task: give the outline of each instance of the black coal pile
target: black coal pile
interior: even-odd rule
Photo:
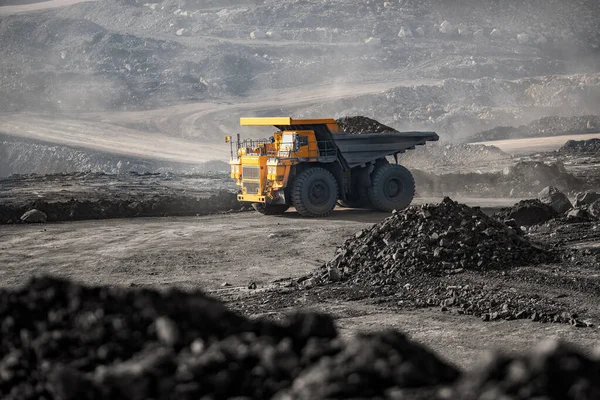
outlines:
[[[475,270],[506,269],[516,266],[536,263],[550,259],[548,252],[524,238],[520,230],[505,224],[485,214],[481,210],[460,204],[446,197],[440,204],[429,204],[421,206],[414,206],[392,215],[370,229],[358,232],[355,237],[350,238],[337,250],[337,254],[325,267],[340,270],[342,279],[370,285],[395,284],[399,278],[412,275],[440,275],[468,269]]]
[[[514,223],[518,226],[530,226],[544,223],[560,215],[548,205],[543,203],[537,199],[526,199],[528,200],[523,200],[511,207],[503,208],[498,213],[494,214],[494,217],[500,220],[514,220]]]
[[[586,140],[570,140],[565,143],[559,150],[559,152],[564,153],[600,153],[600,138],[593,138]]]
[[[189,196],[156,195],[150,198],[140,198],[139,201],[133,198],[121,199],[117,198],[109,199],[105,198],[97,200],[76,200],[47,202],[43,200],[34,201],[29,204],[8,204],[0,205],[0,224],[20,223],[23,215],[32,210],[37,210],[46,214],[48,222],[57,221],[70,221],[96,219],[165,216],[177,216],[204,215],[242,209],[242,205],[237,200],[237,194],[222,190],[214,195],[207,198],[201,198]]]
[[[48,399],[221,399],[239,397],[250,399],[281,398],[314,398],[383,397],[389,390],[400,391],[413,388],[433,389],[456,380],[460,373],[423,347],[410,341],[400,333],[391,331],[359,336],[346,342],[339,340],[332,317],[313,313],[291,315],[281,323],[248,319],[226,309],[224,305],[200,292],[187,293],[177,290],[162,292],[146,289],[127,289],[111,287],[90,287],[51,278],[37,278],[19,290],[0,290],[0,398],[7,400]]]
[[[591,357],[587,356],[579,350],[567,344],[555,341],[547,341],[539,344],[530,354],[514,357],[497,354],[493,356],[484,364],[465,377],[450,397],[465,400],[501,399],[545,399],[550,400],[573,399],[600,399],[600,362],[598,357]]]
[[[356,134],[371,133],[397,133],[398,131],[375,120],[364,116],[351,116],[347,117],[343,117],[336,120],[341,132]]]

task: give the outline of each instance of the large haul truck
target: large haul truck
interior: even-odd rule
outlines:
[[[340,132],[335,119],[293,119],[289,117],[274,118],[241,118],[240,126],[273,126],[278,130],[268,139],[250,139],[240,140],[239,134],[234,144],[228,136],[226,141],[231,143],[231,176],[240,187],[238,201],[251,203],[256,210],[267,215],[282,214],[293,206],[300,215],[307,217],[323,217],[328,215],[338,203],[346,207],[369,208],[385,211],[405,209],[411,202],[415,192],[414,178],[408,169],[398,163],[398,154],[430,141],[438,141],[438,135],[433,132],[407,132],[355,134]],[[394,163],[389,163],[392,156]]]

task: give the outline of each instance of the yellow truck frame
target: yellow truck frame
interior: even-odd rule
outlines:
[[[426,140],[437,140],[437,135],[431,132],[421,133],[419,137],[410,132],[400,142],[387,134],[352,135],[341,133],[335,119],[294,119],[290,117],[270,118],[240,118],[240,126],[274,126],[279,129],[268,139],[246,139],[242,141],[238,133],[235,151],[229,135],[225,141],[231,143],[231,176],[240,188],[238,201],[251,203],[256,210],[264,214],[281,214],[293,205],[302,216],[321,217],[330,213],[338,201],[346,205],[389,210],[408,206],[414,194],[414,180],[410,172],[400,165],[390,165],[385,156],[393,155],[397,162],[397,154]],[[373,189],[372,174],[376,167],[382,168],[387,165],[392,166],[393,172],[381,188]],[[388,195],[377,196],[375,191],[387,188]],[[368,140],[357,140],[362,136]]]

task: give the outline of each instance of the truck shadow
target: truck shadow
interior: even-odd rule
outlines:
[[[314,218],[317,220],[326,220],[347,221],[360,222],[377,223],[391,215],[391,213],[372,210],[346,208],[336,207],[329,216],[321,218]],[[278,217],[280,218],[293,219],[310,219],[299,215],[293,207],[290,210]]]

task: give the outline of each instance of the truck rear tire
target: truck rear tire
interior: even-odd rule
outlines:
[[[332,173],[325,169],[320,167],[314,167],[305,170],[298,175],[295,180],[291,192],[292,202],[298,213],[305,217],[326,217],[334,208],[338,199],[338,185],[336,180]]]
[[[394,210],[402,210],[409,206],[414,197],[415,191],[415,183],[414,178],[408,169],[400,165],[390,164],[386,164],[378,167],[372,174],[372,187],[368,189],[370,201],[376,209],[388,212]]]
[[[276,204],[256,203],[252,203],[252,206],[255,210],[264,215],[280,215],[286,212],[290,207],[290,205],[282,204]]]

